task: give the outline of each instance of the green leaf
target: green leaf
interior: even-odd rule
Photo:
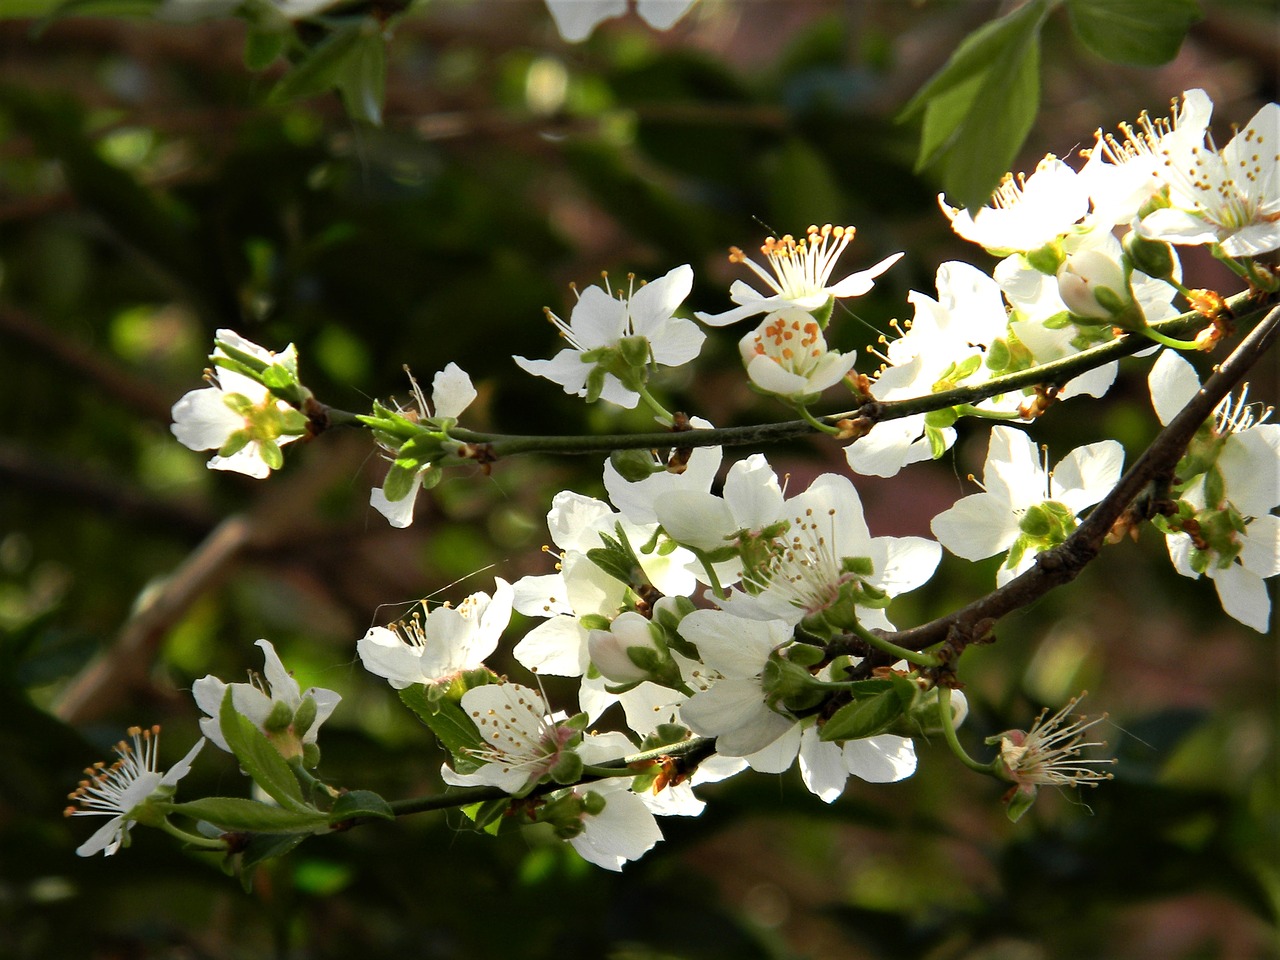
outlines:
[[[485,745],[475,725],[457,702],[444,698],[433,700],[428,698],[425,686],[418,684],[399,690],[401,701],[417,714],[455,758],[471,760],[471,751]]]
[[[890,689],[869,698],[857,700],[841,708],[820,728],[820,739],[824,741],[842,741],[860,739],[876,735],[890,728],[903,711],[903,705],[897,691]]]
[[[355,790],[344,794],[338,798],[329,815],[329,823],[335,823],[359,817],[367,817],[393,821],[395,817],[393,809],[385,799],[373,791],[365,790]]]
[[[290,34],[273,26],[269,28],[251,28],[247,33],[244,52],[244,62],[247,69],[253,72],[264,70],[283,54]]]
[[[364,121],[376,126],[381,126],[387,67],[385,42],[379,34],[366,31],[354,51],[346,57],[338,74],[336,84],[341,93],[349,115],[354,119]]]
[[[1068,19],[1078,39],[1092,52],[1113,62],[1142,66],[1155,66],[1169,62],[1175,56],[1190,25],[1203,17],[1196,0],[1067,0]]]
[[[505,815],[510,808],[512,802],[506,798],[487,801],[467,806],[462,809],[465,815],[474,821],[476,830],[496,836],[505,821]]]
[[[327,826],[329,817],[317,810],[293,810],[243,798],[211,797],[167,806],[167,811],[195,819],[207,821],[228,831],[242,831],[309,834]]]
[[[273,88],[267,98],[269,103],[280,104],[326,92],[338,85],[340,76],[346,68],[347,58],[358,53],[363,34],[362,22],[347,24],[339,28],[310,50]]]
[[[898,119],[907,119],[923,110],[924,124],[915,170],[940,165],[944,189],[953,200],[967,207],[981,207],[1011,163],[1034,121],[1039,101],[1039,33],[1047,11],[1047,0],[1034,0],[997,21],[984,26],[964,40],[949,62],[904,109]]]
[[[234,710],[232,691],[229,686],[219,712],[219,724],[224,737],[243,769],[263,790],[283,807],[300,812],[317,812],[303,801],[300,786],[288,765],[275,748],[250,720]]]
[[[283,833],[281,834],[256,834],[250,840],[247,846],[240,854],[240,865],[243,884],[247,892],[250,886],[251,869],[262,862],[288,853],[306,839],[306,833]]]

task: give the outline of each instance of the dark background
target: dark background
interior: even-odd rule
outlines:
[[[900,785],[851,784],[830,808],[807,793],[796,776],[745,775],[708,790],[704,817],[663,821],[666,841],[618,876],[594,869],[544,834],[473,835],[460,814],[427,814],[310,841],[262,870],[248,895],[212,861],[143,828],[117,858],[79,861],[73,851],[100,821],[61,819],[64,796],[131,723],[163,723],[166,763],[198,736],[189,684],[210,671],[230,681],[261,665],[253,640],[269,637],[302,682],[338,689],[345,699],[321,735],[326,779],[398,798],[436,790],[441,755],[429,735],[354,658],[355,639],[423,595],[447,600],[546,568],[544,511],[558,489],[601,493],[598,459],[509,460],[487,477],[463,470],[419,502],[414,527],[394,532],[366,504],[383,471],[364,435],[337,432],[287,449],[287,466],[267,483],[210,471],[168,434],[168,407],[198,383],[215,328],[227,326],[274,350],[297,343],[305,381],[325,402],[358,412],[373,397],[406,397],[405,363],[425,382],[451,359],[470,371],[481,393],[466,423],[520,433],[644,429],[645,416],[586,406],[515,370],[509,355],[551,356],[557,343],[540,310],[570,311],[569,285],[695,266],[690,309],[724,310],[734,269],[724,251],[817,222],[856,224],[845,272],[905,249],[907,257],[831,325],[844,349],[870,345],[944,259],[993,260],[954,238],[936,207],[936,184],[911,172],[918,131],[891,118],[964,36],[1000,10],[995,4],[704,0],[668,34],[618,20],[581,46],[562,43],[540,2],[428,3],[395,30],[383,129],[353,124],[333,95],[274,108],[261,105],[275,76],[244,69],[242,24],[64,19],[33,35],[31,22],[0,21],[0,477],[0,958],[193,958],[303,957],[924,958],[970,960],[1252,958],[1274,955],[1277,878],[1274,642],[1223,617],[1210,584],[1177,578],[1154,531],[1108,550],[1077,582],[1001,623],[997,645],[968,651],[960,668],[974,712],[962,733],[970,748],[1084,689],[1120,762],[1115,781],[1081,795],[1048,791],[1019,825],[1006,822],[998,784],[967,773],[940,744],[922,745],[920,772]],[[1178,57],[1160,69],[1116,68],[1078,47],[1060,18],[1046,28],[1041,111],[1020,168],[1050,151],[1072,160],[1094,133],[1202,85],[1213,96],[1220,144],[1276,93],[1277,31],[1271,3],[1208,3]],[[929,518],[972,487],[960,478],[981,466],[987,428],[965,424],[955,453],[887,480],[857,479],[874,535],[927,534]],[[1065,403],[1037,426],[1057,460],[1075,445],[1113,435],[1135,453],[1155,434],[1142,361],[1129,361],[1110,397]],[[712,333],[699,370],[663,384],[681,408],[725,425],[787,416],[742,387],[734,329]],[[890,610],[903,627],[945,612],[990,589],[995,566],[946,559],[932,583]],[[798,489],[819,471],[845,468],[839,447],[808,442],[767,452]],[[242,794],[247,786],[229,756],[208,748],[180,795]],[[1211,261],[1187,257],[1189,283],[1235,289]],[[106,680],[88,663],[109,649],[119,670]],[[1274,366],[1255,377],[1255,396],[1274,398]],[[572,685],[548,687],[568,706]]]

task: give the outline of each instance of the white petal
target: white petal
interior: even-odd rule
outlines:
[[[639,16],[656,29],[664,30],[669,28],[682,17],[696,0],[637,0],[636,5]]]
[[[1268,629],[1270,614],[1270,600],[1265,583],[1259,576],[1239,564],[1234,563],[1228,568],[1211,573],[1224,612],[1245,625],[1265,634]]]
[[[826,803],[832,803],[842,794],[849,774],[842,747],[839,743],[821,741],[817,726],[811,726],[804,729],[799,755],[799,763],[803,781],[808,789]]]
[[[587,38],[595,27],[604,20],[624,14],[627,8],[626,0],[547,0],[547,5],[559,32],[564,40],[571,42],[578,42]]]
[[[648,337],[652,344],[656,332],[664,326],[691,291],[693,279],[693,269],[687,264],[675,268],[660,278],[638,288],[630,298],[628,303],[633,327],[637,334]]]
[[[881,588],[891,597],[916,589],[931,578],[941,558],[942,548],[938,542],[918,537],[881,537],[872,540],[869,554],[874,564],[874,575],[867,579],[874,585]]]
[[[748,764],[753,770],[763,773],[782,773],[789,769],[795,760],[801,741],[801,725],[797,722],[792,722],[782,735],[767,746],[745,757]]]
[[[886,734],[874,737],[846,742],[843,749],[845,762],[851,774],[869,782],[878,783],[896,782],[911,776],[916,769],[917,761],[913,741],[909,738]]]
[[[1175,351],[1167,349],[1162,351],[1149,373],[1148,382],[1154,409],[1161,423],[1167,425],[1191,400],[1200,390],[1200,380],[1193,367]]]
[[[610,870],[620,870],[624,862],[637,859],[654,846],[663,837],[654,817],[639,797],[624,789],[594,785],[583,789],[593,790],[605,797],[605,807],[600,814],[585,818],[583,832],[569,842],[584,859]]]
[[[1266,579],[1280,574],[1280,517],[1273,515],[1258,516],[1246,526],[1246,534],[1241,541],[1240,560],[1244,567],[1261,578]]]
[[[435,416],[445,418],[457,418],[475,399],[477,395],[469,375],[454,363],[451,362],[441,371],[436,374],[433,380],[432,402]]]
[[[560,676],[581,676],[587,665],[587,633],[580,625],[577,619],[571,616],[558,616],[549,620],[530,631],[514,648],[513,653],[518,662],[532,671]]]
[[[1006,503],[986,492],[965,497],[932,520],[931,529],[935,537],[953,554],[967,560],[980,560],[1007,549],[1019,535],[1019,526]]]
[[[681,636],[697,645],[704,662],[727,677],[749,678],[760,675],[771,652],[791,637],[791,628],[782,622],[749,620],[717,610],[695,610],[682,620],[678,629]]]
[[[842,298],[862,295],[870,291],[874,285],[873,281],[896,263],[905,253],[899,252],[883,259],[868,269],[850,275],[827,289],[826,293],[831,296]]]
[[[1092,443],[1074,450],[1055,466],[1051,480],[1051,488],[1054,498],[1070,508],[1075,514],[1099,501],[1114,487],[1123,470],[1124,447],[1114,439]]]
[[[383,488],[372,488],[370,498],[370,505],[385,517],[391,526],[398,529],[406,528],[411,525],[416,498],[421,485],[421,472],[414,479],[406,496],[396,501],[388,501]]]

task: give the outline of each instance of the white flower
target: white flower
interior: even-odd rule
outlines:
[[[579,676],[589,667],[588,634],[579,619],[590,614],[611,621],[625,606],[628,586],[605,571],[587,556],[587,551],[603,546],[601,535],[617,538],[618,526],[634,550],[651,540],[657,525],[637,525],[611,510],[607,504],[566,490],[555,497],[547,519],[553,542],[561,549],[559,573],[521,578],[514,586],[514,608],[524,615],[549,618],[524,636],[512,652],[519,662],[533,671],[563,676]],[[697,585],[692,570],[697,561],[688,550],[676,549],[668,552],[636,553],[644,576],[662,593],[669,596],[688,596]]]
[[[1030,177],[1015,179],[1008,174],[991,199],[991,203],[972,215],[968,211],[951,207],[940,193],[938,198],[942,211],[950,219],[953,230],[962,237],[992,252],[1026,252],[1036,250],[1054,241],[1071,230],[1089,211],[1089,197],[1084,182],[1079,179],[1075,171],[1057,158],[1050,155],[1040,162]]]
[[[797,240],[790,235],[766,239],[762,249],[771,270],[766,270],[736,247],[731,249],[730,261],[747,265],[772,293],[762,294],[742,281],[735,281],[730,290],[730,298],[740,306],[720,314],[696,313],[698,319],[711,326],[724,326],[741,319],[790,307],[813,311],[826,306],[832,298],[844,298],[864,295],[872,289],[873,281],[901,258],[903,253],[891,255],[868,269],[848,276],[834,284],[827,284],[837,259],[855,235],[853,227],[837,227],[827,224],[822,227],[810,226],[804,239]]]
[[[1165,156],[1178,154],[1202,142],[1212,113],[1213,105],[1204,90],[1194,89],[1183,93],[1181,106],[1171,111],[1171,119],[1153,119],[1146,113],[1139,116],[1136,126],[1122,123],[1120,138],[1097,131],[1095,146],[1087,151],[1088,159],[1079,174],[1091,198],[1093,206],[1092,221],[1107,226],[1130,223],[1144,205],[1165,187]]]
[[[512,682],[471,687],[461,698],[461,707],[475,724],[486,746],[473,750],[471,758],[481,764],[473,773],[462,774],[446,765],[440,770],[446,783],[459,786],[494,786],[515,796],[532,788],[551,772],[566,754],[572,752],[570,741],[581,735],[575,730],[559,723],[563,715],[550,715],[539,691]]]
[[[641,797],[629,789],[630,778],[615,778],[573,788],[573,792],[581,797],[593,792],[604,804],[604,808],[594,815],[584,811],[581,832],[567,842],[587,861],[609,870],[620,871],[624,863],[638,859],[663,838],[648,797]],[[612,732],[586,736],[578,751],[584,763],[597,764],[623,757],[635,751],[634,745],[621,733]]]
[[[1220,152],[1210,139],[1183,149],[1162,149],[1162,175],[1169,188],[1170,207],[1155,210],[1142,219],[1137,229],[1144,236],[1177,244],[1217,243],[1228,257],[1255,257],[1280,247],[1280,105],[1271,102],[1260,109],[1245,127]]]
[[[654,506],[669,496],[682,491],[708,491],[721,465],[722,452],[719,446],[693,446],[679,473],[670,468],[660,470],[640,480],[630,481],[624,479],[610,461],[605,462],[603,481],[611,502],[630,521],[637,524],[649,524],[658,521]],[[698,429],[709,429],[713,425],[700,418],[692,418],[689,425]],[[672,441],[679,442],[678,435]]]
[[[697,610],[685,617],[678,628],[681,635],[696,645],[706,665],[719,672],[722,678],[680,705],[680,716],[683,722],[699,735],[717,738],[717,752],[729,756],[745,757],[763,750],[791,731],[797,721],[770,708],[766,702],[761,677],[770,654],[791,639],[791,625],[779,620],[747,620],[719,610]]]
[[[496,588],[493,598],[483,591],[470,595],[456,608],[445,605],[430,610],[424,619],[418,614],[387,627],[373,627],[358,641],[357,652],[367,670],[388,680],[393,688],[400,689],[416,684],[430,684],[449,679],[461,672],[479,668],[495,648],[510,619],[514,594],[511,584],[500,578],[495,578]]]
[[[517,356],[513,358],[526,372],[558,382],[567,394],[588,398],[592,391],[591,375],[603,375],[598,396],[625,408],[635,408],[640,394],[623,383],[613,372],[605,372],[596,362],[604,352],[621,350],[625,341],[641,337],[648,343],[641,365],[646,361],[667,366],[679,366],[697,357],[706,336],[692,321],[672,316],[692,287],[693,271],[685,264],[624,296],[620,291],[616,298],[604,287],[589,286],[581,294],[567,324],[548,309],[547,316],[569,345],[550,360],[531,360]]]
[[[722,498],[704,490],[688,490],[674,491],[654,504],[655,513],[667,535],[678,542],[709,553],[724,547],[740,532],[756,533],[782,518],[784,499],[776,477],[763,454],[754,454],[731,467],[726,478]]]
[[[452,361],[433,378],[432,404],[428,405],[416,381],[412,381],[417,407],[415,414],[419,420],[444,421],[455,421],[475,399],[477,395],[469,375]],[[427,463],[416,474],[407,493],[394,501],[388,499],[383,487],[371,489],[370,504],[396,528],[406,528],[412,523],[414,506],[426,470],[433,468]],[[389,454],[394,459],[398,451],[390,449]]]
[[[304,693],[297,682],[285,668],[269,641],[263,639],[256,642],[264,654],[264,676],[252,675],[251,682],[227,684],[210,674],[196,681],[192,687],[195,703],[208,715],[200,720],[200,727],[205,736],[223,750],[231,752],[221,728],[219,714],[227,689],[232,690],[232,704],[236,712],[249,719],[280,749],[297,754],[302,753],[302,745],[315,744],[320,726],[332,713],[341,699],[341,695],[331,690],[311,686]],[[315,708],[314,718],[302,732],[293,728],[293,720],[305,700],[313,700]],[[275,725],[283,713],[288,713],[278,729]]]
[[[171,432],[185,446],[193,450],[223,450],[209,460],[207,468],[235,472],[259,479],[267,477],[274,466],[280,466],[279,447],[298,439],[306,430],[305,418],[286,402],[275,397],[262,383],[234,370],[219,367],[208,376],[210,386],[187,393],[173,405]],[[297,349],[291,344],[279,354],[273,353],[227,329],[216,331],[216,339],[267,364],[279,364],[296,372]],[[215,347],[213,358],[228,356],[220,345]]]
[[[1013,548],[997,574],[997,584],[1004,584],[1031,566],[1036,554],[1063,541],[1075,529],[1078,513],[1102,499],[1119,479],[1123,460],[1123,447],[1111,439],[1075,449],[1050,472],[1040,463],[1034,443],[1024,431],[997,425],[992,430],[983,476],[984,491],[964,498],[932,520],[931,528],[939,541],[954,554],[968,560],[978,560]]]
[[[598,24],[605,20],[625,14],[627,10],[627,0],[547,0],[547,6],[563,39],[570,42],[578,42],[586,39]],[[655,29],[664,30],[670,28],[697,0],[634,0],[638,15]]]
[[[1258,412],[1247,403],[1247,386],[1237,401],[1228,395],[1214,411],[1210,442],[1214,445],[1212,468],[1221,477],[1222,503],[1206,503],[1207,476],[1179,478],[1190,485],[1181,496],[1196,512],[1196,521],[1211,529],[1222,527],[1213,518],[1234,512],[1244,527],[1226,532],[1226,542],[1202,539],[1199,546],[1188,532],[1169,534],[1167,544],[1176,570],[1185,577],[1198,578],[1201,574],[1192,563],[1197,551],[1209,554],[1202,573],[1212,579],[1225,613],[1260,632],[1268,630],[1271,604],[1264,580],[1280,574],[1280,518],[1271,513],[1280,503],[1280,424],[1264,422],[1271,409]],[[1199,378],[1189,363],[1172,351],[1165,350],[1153,366],[1149,379],[1153,405],[1161,422],[1167,424],[1200,389]],[[1220,554],[1223,547],[1236,551],[1234,556]]]
[[[887,345],[883,358],[888,363],[871,386],[871,394],[879,401],[891,401],[915,398],[942,390],[979,383],[991,376],[991,370],[982,362],[990,345],[1007,336],[1008,319],[999,287],[991,277],[967,263],[954,261],[941,264],[936,275],[937,299],[912,290],[908,298],[915,312],[902,336]],[[956,433],[953,427],[927,427],[924,413],[877,423],[870,433],[844,448],[850,468],[860,474],[888,477],[896,475],[905,465],[939,455],[955,442]],[[984,409],[1002,410],[1011,406],[994,398],[986,402]]]
[[[1051,717],[1044,708],[1028,731],[1010,730],[987,739],[988,743],[1000,745],[999,768],[1004,777],[1033,795],[1036,788],[1044,785],[1065,786],[1096,785],[1099,781],[1113,778],[1111,774],[1098,771],[1096,766],[1116,763],[1114,759],[1089,759],[1079,757],[1084,748],[1106,745],[1100,741],[1085,742],[1084,735],[1091,728],[1106,719],[1106,714],[1090,719],[1080,716],[1069,720],[1068,714],[1082,698],[1084,694],[1071,700]]]
[[[114,748],[119,758],[109,766],[99,763],[85,771],[87,776],[69,796],[81,809],[69,805],[64,811],[65,816],[107,816],[112,818],[76,849],[77,856],[88,857],[100,852],[110,857],[123,845],[128,846],[130,826],[140,819],[151,800],[166,800],[173,795],[178,781],[188,773],[196,756],[205,744],[205,739],[199,740],[184,758],[163,775],[158,772],[158,750],[160,727],[156,725],[146,730],[136,726],[127,730],[133,742],[121,741]]]
[[[800,402],[813,397],[839,382],[855,366],[855,354],[844,355],[828,348],[820,325],[809,312],[798,307],[788,307],[768,315],[756,330],[743,337],[739,344],[739,350],[751,381],[761,390]]]

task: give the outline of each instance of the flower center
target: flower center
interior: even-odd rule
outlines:
[[[768,237],[760,248],[773,271],[773,276],[744,255],[738,247],[731,248],[730,261],[747,265],[776,293],[787,299],[797,299],[823,292],[837,259],[855,235],[855,228],[826,224],[820,227],[812,225],[807,229],[805,238],[798,240],[789,234],[780,238]]]
[[[780,313],[764,324],[754,338],[753,348],[756,355],[767,356],[789,372],[806,377],[827,353],[827,346],[819,325],[810,315],[801,311],[793,311],[785,316]]]

